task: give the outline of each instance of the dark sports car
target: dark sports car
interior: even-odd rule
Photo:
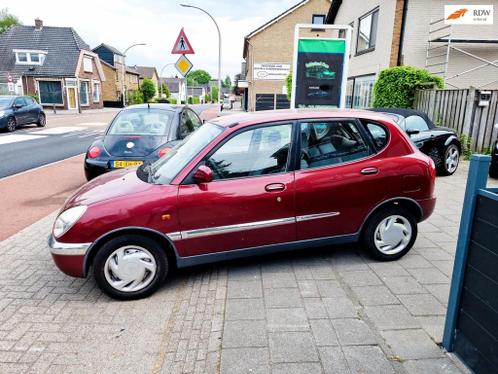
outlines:
[[[493,178],[498,178],[498,138],[493,144],[491,152],[492,160],[491,158],[491,163],[489,171],[489,176]],[[495,131],[498,130],[498,123],[496,124],[495,125]]]
[[[42,107],[32,97],[26,96],[0,96],[0,129],[4,129],[9,132],[15,131],[17,127],[29,124],[35,124],[40,127],[44,127],[46,124],[46,117]]]
[[[393,118],[398,125],[409,135],[411,139],[421,151],[431,157],[435,163],[439,174],[444,175],[451,175],[457,170],[459,163],[461,151],[461,145],[457,133],[452,129],[443,127],[439,127],[434,124],[425,113],[411,109],[391,108],[376,108],[371,110],[385,114]]]
[[[179,142],[201,126],[202,122],[196,113],[187,106],[179,106],[164,104],[141,104],[127,107],[119,112],[110,123],[102,139],[96,140],[89,148],[86,154],[84,165],[85,173],[87,180],[109,171],[120,168],[139,166],[153,162],[167,153]]]

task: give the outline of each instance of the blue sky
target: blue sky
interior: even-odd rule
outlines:
[[[243,37],[278,14],[296,4],[300,0],[191,0],[123,0],[117,1],[95,0],[86,0],[76,6],[74,2],[65,0],[29,0],[17,2],[9,1],[7,5],[11,13],[19,17],[22,23],[32,25],[36,17],[41,18],[47,26],[72,26],[92,48],[103,42],[122,50],[135,43],[147,43],[147,45],[136,47],[129,51],[127,58],[127,64],[155,66],[159,71],[164,65],[175,61],[179,57],[169,54],[181,27],[184,27],[188,37],[196,53],[188,58],[194,63],[194,68],[205,69],[215,76],[217,72],[218,40],[215,26],[206,15],[194,9],[182,8],[179,4],[183,2],[199,6],[209,11],[219,23],[222,35],[222,76],[239,73],[242,60]],[[165,77],[176,74],[174,68],[169,67],[164,70]]]

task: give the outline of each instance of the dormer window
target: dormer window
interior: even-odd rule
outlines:
[[[33,65],[43,65],[44,60],[47,53],[46,51],[41,51],[19,50],[14,50],[13,52],[15,53],[16,59],[16,64]]]

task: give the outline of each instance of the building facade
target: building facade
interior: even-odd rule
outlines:
[[[151,79],[154,84],[155,88],[156,88],[155,97],[157,97],[159,92],[159,76],[155,67],[139,66],[135,65],[133,66],[129,66],[127,67],[128,71],[136,73],[139,75],[139,84],[140,86],[145,78]]]
[[[248,111],[271,109],[276,109],[289,107],[286,91],[286,77],[289,72],[293,60],[294,32],[296,24],[323,24],[331,4],[331,0],[304,0],[255,30],[245,37],[243,57],[246,64],[246,72],[247,88],[243,88]]]
[[[363,108],[371,106],[373,96],[373,87],[378,73],[383,69],[394,66],[409,65],[426,69],[430,72],[444,77],[447,88],[467,88],[471,86],[483,89],[498,88],[498,68],[486,63],[478,58],[490,61],[498,61],[498,20],[495,14],[493,25],[453,25],[447,28],[444,22],[444,6],[449,1],[439,0],[365,0],[360,2],[353,0],[333,0],[327,16],[327,24],[352,25],[353,31],[350,53],[347,92],[347,107]],[[470,55],[448,47],[447,39],[451,39],[451,45],[471,54]],[[464,5],[470,2],[462,0],[451,1],[452,5]],[[474,70],[478,65],[483,67]]]
[[[79,36],[74,29],[67,27],[56,27],[44,26],[42,21],[37,19],[34,26],[14,26],[10,28],[0,36],[0,83],[13,82],[15,93],[35,96],[43,106],[56,107],[70,110],[102,108],[103,104],[101,91],[105,76],[99,58]]]

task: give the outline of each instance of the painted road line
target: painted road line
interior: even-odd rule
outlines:
[[[78,126],[89,126],[91,127],[104,126],[108,125],[108,122],[90,122],[86,123],[78,123]]]
[[[50,135],[63,134],[76,131],[84,130],[87,128],[83,127],[54,127],[56,128],[52,128],[39,131],[33,132],[33,134],[44,134]]]
[[[47,136],[39,135],[20,135],[16,134],[14,135],[8,135],[0,137],[0,144],[6,144],[19,142],[37,139],[41,139]]]

